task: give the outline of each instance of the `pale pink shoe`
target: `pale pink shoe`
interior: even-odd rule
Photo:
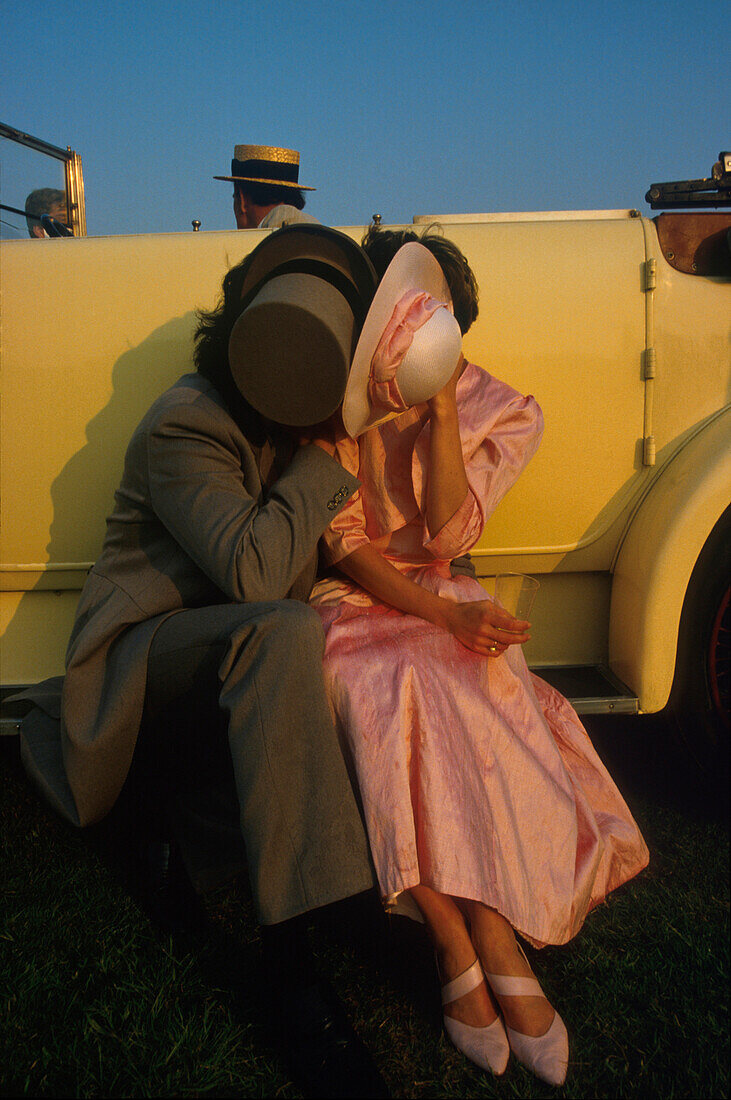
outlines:
[[[501,1075],[505,1070],[509,1058],[510,1046],[500,1017],[487,1026],[481,1027],[470,1026],[444,1014],[443,1018],[445,1030],[453,1045],[477,1065],[497,1075]],[[476,988],[485,978],[478,958],[468,969],[451,981],[442,986],[442,1006],[446,1005],[460,998]]]
[[[554,1017],[547,1031],[541,1036],[529,1036],[505,1025],[510,1047],[518,1060],[538,1077],[557,1088],[564,1083],[567,1071],[569,1048],[566,1028],[559,1014],[554,1009]],[[496,996],[536,996],[545,997],[537,979],[486,973],[485,977]]]

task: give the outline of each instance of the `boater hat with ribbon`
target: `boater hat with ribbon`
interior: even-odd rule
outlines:
[[[249,404],[267,419],[289,426],[310,426],[328,418],[341,405],[354,353],[376,286],[376,274],[365,252],[345,234],[321,225],[295,224],[272,233],[252,252],[242,288],[241,312],[232,329],[229,341],[229,363],[234,382]]]
[[[441,267],[428,249],[416,242],[409,242],[400,248],[384,273],[362,328],[347,383],[342,412],[345,429],[352,438],[433,397],[449,381],[460,359],[462,338],[459,326],[451,311],[451,296]]]
[[[236,145],[231,165],[231,176],[213,176],[216,180],[240,181],[306,190],[315,190],[315,188],[302,185],[298,181],[300,156],[298,151],[284,148],[255,145]]]

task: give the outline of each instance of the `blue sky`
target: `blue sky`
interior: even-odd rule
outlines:
[[[666,0],[658,6],[627,0],[342,0],[264,3],[260,0],[63,2],[44,7],[0,0],[3,42],[2,121],[60,146],[72,145],[83,157],[89,234],[188,231],[195,217],[206,231],[233,228],[229,184],[213,181],[212,175],[227,173],[235,143],[278,144],[301,150],[300,182],[316,186],[306,208],[319,219],[333,225],[365,225],[376,211],[386,223],[410,222],[414,214],[635,207],[650,212],[643,199],[650,182],[707,176],[720,149],[731,147],[731,79],[728,62],[731,4]]]

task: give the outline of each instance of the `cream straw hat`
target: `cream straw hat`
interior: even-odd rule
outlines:
[[[384,273],[364,322],[354,355],[343,402],[342,416],[346,432],[353,438],[399,414],[404,409],[429,400],[449,381],[460,358],[462,337],[458,324],[451,311],[451,297],[442,269],[428,249],[416,242],[409,242],[400,248]],[[374,355],[394,331],[398,336],[401,330],[401,352],[389,358],[399,404],[374,404],[374,390],[378,388]],[[404,326],[399,324],[400,316],[407,312],[412,301],[417,309],[425,304],[428,319],[421,308],[418,326],[404,335]]]

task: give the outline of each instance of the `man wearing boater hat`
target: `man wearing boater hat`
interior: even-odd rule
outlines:
[[[363,250],[345,235],[322,226],[296,225],[272,233],[224,279],[222,304],[201,315],[196,335],[196,372],[185,375],[154,402],[132,436],[101,555],[86,578],[69,644],[63,688],[48,682],[26,694],[36,704],[20,726],[24,766],[54,808],[78,827],[103,819],[130,784],[147,782],[197,890],[220,882],[239,862],[221,809],[231,791],[264,946],[260,995],[271,997],[294,1073],[307,1096],[388,1096],[387,1090],[334,995],[318,979],[306,939],[305,914],[371,888],[374,881],[365,832],[326,701],[322,678],[323,635],[316,613],[305,603],[314,582],[318,539],[359,485],[334,459],[327,439],[311,427],[327,420],[342,403],[355,346],[376,287],[375,273]]]
[[[271,228],[298,223],[317,224],[317,220],[304,212],[305,198],[303,192],[316,189],[299,184],[299,152],[290,149],[257,145],[236,145],[229,176],[215,176],[214,179],[234,182],[233,207],[238,229]]]

